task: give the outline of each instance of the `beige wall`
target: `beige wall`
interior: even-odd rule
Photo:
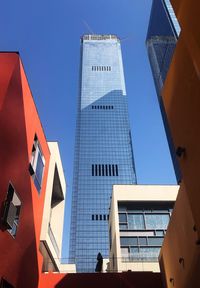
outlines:
[[[66,192],[66,184],[62,164],[60,156],[59,149],[57,142],[47,142],[51,153],[48,173],[47,186],[46,190],[44,207],[42,225],[40,240],[44,243],[54,260],[57,267],[59,271],[64,272],[75,272],[75,265],[64,264],[66,265],[61,264],[62,241],[64,221],[65,196]],[[60,199],[52,209],[51,203],[53,188],[54,177],[55,171],[55,167],[57,167],[58,174],[61,186],[61,193],[64,200]],[[53,246],[52,237],[49,232],[49,225],[56,243],[59,250],[59,255],[55,248],[55,242]]]
[[[159,266],[158,262],[145,263],[140,262],[130,263],[122,263],[121,261],[120,236],[119,228],[118,211],[118,201],[153,201],[175,201],[176,199],[179,186],[175,185],[164,186],[158,185],[114,185],[110,208],[109,225],[109,230],[111,226],[112,242],[110,253],[109,255],[110,263],[110,271],[125,271],[129,270],[136,271],[151,271],[155,272],[159,271]],[[114,258],[115,263],[113,263],[113,254]]]

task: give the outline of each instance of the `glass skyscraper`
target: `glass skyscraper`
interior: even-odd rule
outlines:
[[[70,249],[69,254],[71,262],[76,263],[78,272],[94,272],[96,263],[96,258],[99,251],[104,258],[108,258],[109,250],[108,219],[110,200],[113,184],[135,184],[136,180],[131,135],[128,116],[127,100],[122,60],[120,41],[115,35],[84,35],[81,40],[80,86],[77,117],[74,166],[74,173],[72,197],[71,229],[70,240]]]
[[[169,0],[153,0],[150,18],[146,42],[148,53],[152,71],[157,93],[159,96],[165,80],[172,58],[178,37],[180,33],[180,27]]]
[[[180,32],[180,28],[179,24],[169,0],[153,0],[152,5],[149,24],[146,40],[146,44],[151,68],[156,90],[160,107],[167,136],[170,150],[175,171],[176,176],[178,183],[180,180],[180,173],[172,141],[169,130],[161,96],[161,92],[167,75],[176,45]]]

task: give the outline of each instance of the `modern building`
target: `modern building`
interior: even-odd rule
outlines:
[[[108,223],[108,219],[110,200],[113,184],[134,184],[136,183],[131,134],[128,117],[127,99],[122,61],[120,41],[115,35],[84,35],[81,39],[80,92],[79,90],[76,134],[72,204],[70,247],[70,261],[75,262],[77,266],[77,271],[82,272],[94,272],[96,264],[96,258],[99,251],[104,258],[108,258],[109,250]]]
[[[178,191],[179,186],[175,185],[168,186],[164,185],[114,185],[110,208],[109,227],[110,248],[109,263],[108,271],[113,272],[136,271],[147,271],[160,272],[158,258],[159,254],[171,215]]]
[[[61,271],[63,267],[59,261],[60,256],[63,221],[65,190],[65,182],[57,143],[47,143],[47,142],[25,73],[22,62],[18,53],[0,53],[0,159],[0,168],[1,172],[0,183],[0,253],[1,257],[0,272],[0,287],[9,288],[34,288],[39,287],[39,283],[44,271],[53,271],[52,267],[46,265],[48,256],[54,264],[54,271]],[[64,266],[64,272],[69,268],[70,272],[74,271],[75,267],[71,265],[69,266]]]
[[[147,49],[150,63],[154,80],[157,93],[159,98],[169,68],[180,31],[180,27],[169,0],[153,0],[152,5],[148,30],[146,40]]]
[[[180,28],[179,24],[169,0],[153,0],[152,5],[149,23],[147,35],[146,40],[146,45],[150,64],[154,81],[161,112],[166,133],[169,147],[176,176],[177,181],[179,184],[181,177],[180,172],[175,153],[174,148],[173,142],[171,138],[170,129],[169,129],[161,95],[163,86],[166,78],[174,52],[176,45],[180,32]]]
[[[180,184],[180,189],[163,245],[160,256],[161,270],[165,279],[165,287],[175,287],[179,288],[200,287],[200,276],[199,272],[200,262],[200,175],[199,167],[200,163],[200,154],[199,150],[200,144],[200,115],[199,111],[200,103],[200,44],[200,20],[199,16],[200,10],[200,3],[198,2],[184,0],[180,1],[176,0],[171,0],[173,6],[179,22],[181,26],[181,32],[162,92],[162,97],[171,133],[176,149],[182,176],[182,180]]]

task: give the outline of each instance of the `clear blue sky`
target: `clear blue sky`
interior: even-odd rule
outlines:
[[[85,20],[96,34],[115,34],[122,38],[129,38],[122,42],[122,50],[127,93],[129,102],[129,111],[138,184],[172,184],[176,183],[159,109],[156,95],[146,51],[145,41],[152,0],[59,0],[8,0],[1,1],[0,18],[0,51],[19,51],[23,62],[28,79],[47,138],[51,141],[58,140],[66,178],[68,190],[68,200],[66,212],[65,232],[63,252],[63,257],[67,257],[68,236],[70,212],[73,165],[73,155],[75,132],[76,110],[78,87],[80,44],[80,36],[89,32],[84,22]]]

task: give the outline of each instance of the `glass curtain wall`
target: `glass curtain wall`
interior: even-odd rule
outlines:
[[[94,272],[96,263],[97,254],[100,252],[104,258],[108,258],[109,250],[108,219],[110,200],[113,184],[135,184],[136,182],[131,135],[128,117],[127,97],[125,87],[120,41],[115,35],[84,35],[81,40],[80,92],[79,93],[78,104],[74,168],[74,173],[72,205],[70,245],[70,262],[76,263],[78,272]]]

